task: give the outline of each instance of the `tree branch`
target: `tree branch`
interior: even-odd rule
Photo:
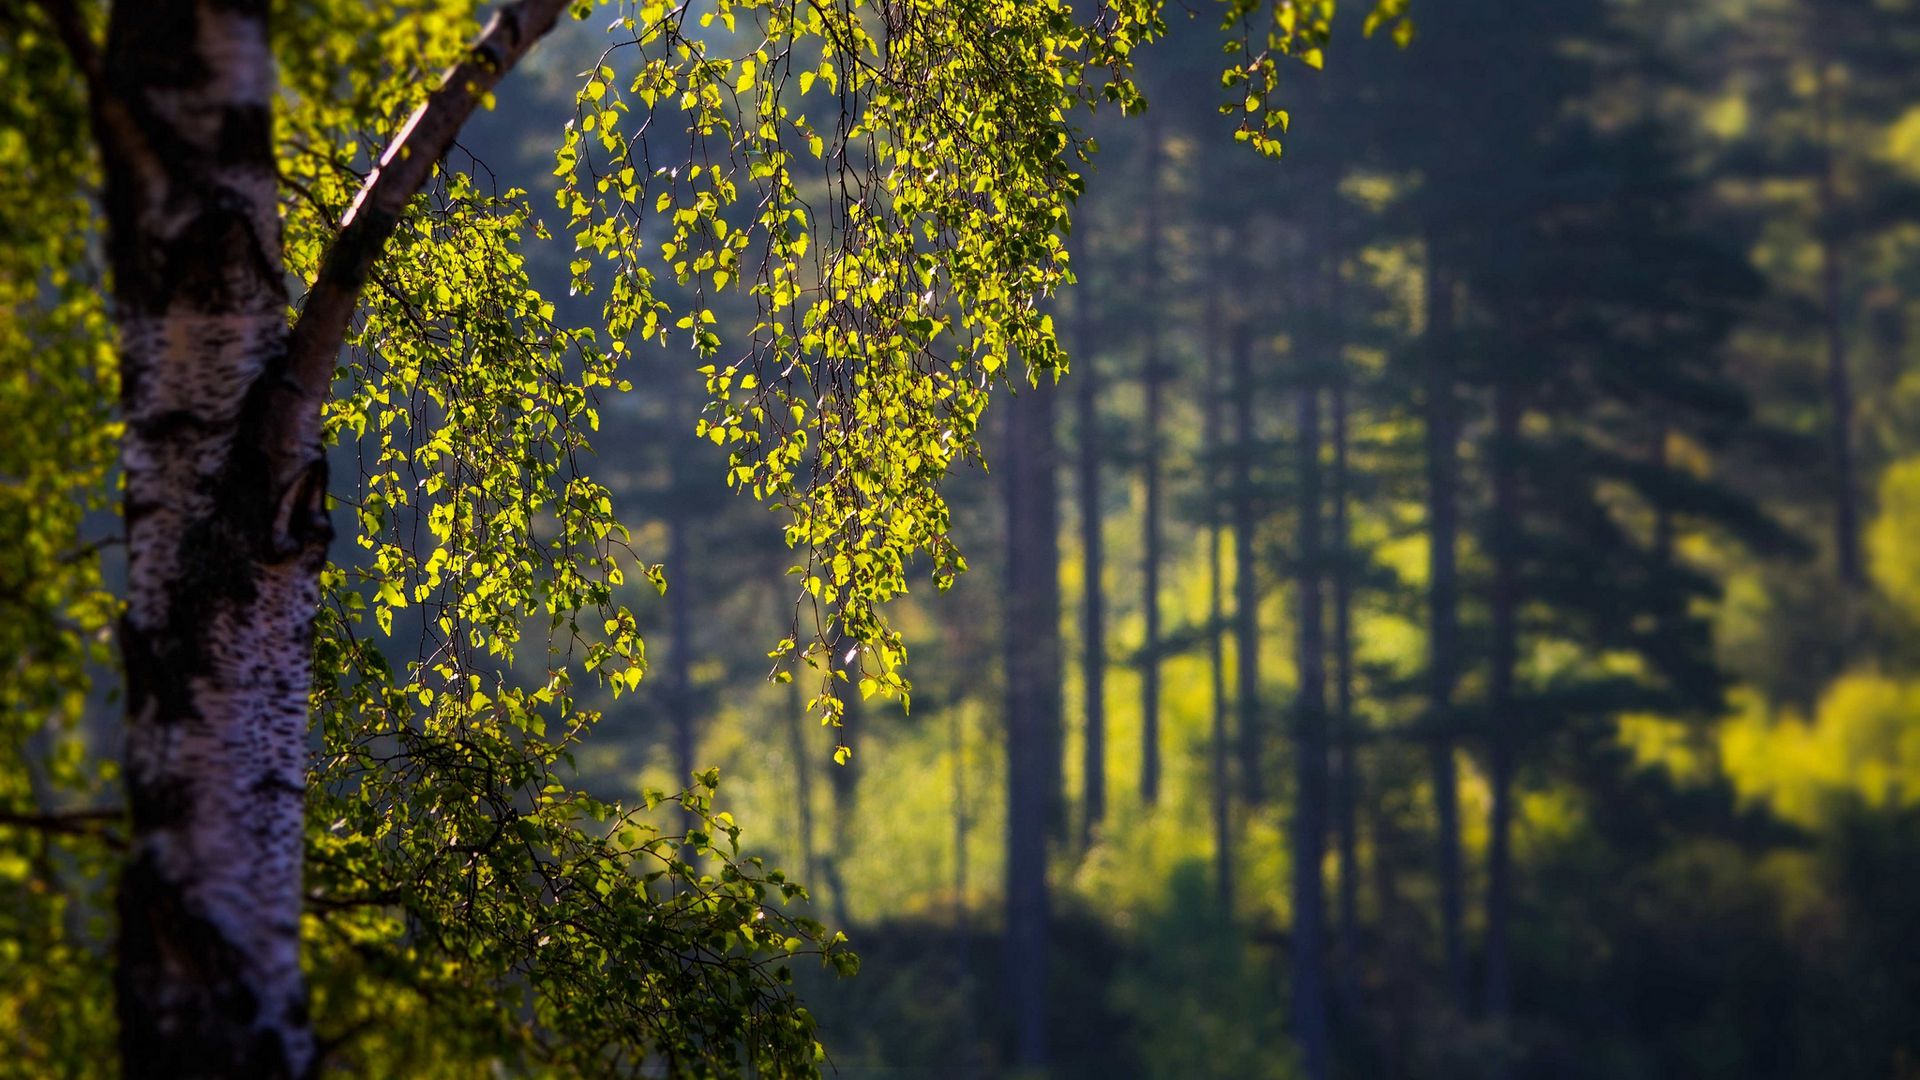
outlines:
[[[136,118],[125,101],[110,88],[100,47],[95,40],[78,5],[72,0],[30,0],[44,15],[81,75],[97,139],[104,154],[117,153],[139,174],[140,181],[150,185],[160,184],[164,175]]]
[[[69,0],[33,0],[35,6],[45,14],[62,44],[80,70],[90,90],[96,92],[100,84],[102,67],[99,51],[87,29],[76,5]]]
[[[126,819],[125,810],[104,808],[56,812],[16,812],[0,809],[0,827],[26,828],[44,833],[75,836],[92,836],[117,849],[125,848],[125,840],[112,828]]]
[[[437,162],[447,153],[465,122],[500,79],[553,27],[568,0],[516,0],[500,9],[469,48],[467,58],[448,71],[436,88],[394,136],[342,219],[340,232],[325,256],[291,336],[284,389],[277,398],[266,436],[277,441],[280,461],[295,462],[316,439],[320,410],[330,386],[337,357],[367,278],[403,215],[409,200],[425,186]]]

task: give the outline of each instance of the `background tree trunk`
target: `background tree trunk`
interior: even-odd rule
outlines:
[[[808,714],[800,679],[789,680],[786,708],[786,731],[793,762],[797,811],[796,825],[798,850],[801,861],[802,880],[810,886],[819,879],[817,875],[818,864],[813,813],[812,757],[816,750],[806,737]]]
[[[1306,1076],[1313,1080],[1327,1080],[1330,1074],[1326,981],[1324,863],[1328,785],[1324,672],[1325,664],[1322,578],[1321,438],[1317,387],[1309,380],[1297,390],[1297,468],[1299,507],[1296,576],[1298,693],[1295,721],[1295,805],[1293,819],[1293,914],[1292,977],[1295,1034],[1301,1045]]]
[[[1005,451],[1007,526],[1005,653],[1008,780],[1006,961],[1015,1026],[1015,1062],[1023,1068],[1044,1069],[1047,1059],[1049,903],[1046,842],[1059,821],[1061,677],[1055,452],[1053,433],[1055,387],[1047,375],[1041,385],[1022,388],[1008,403],[1008,436]]]
[[[1330,388],[1330,415],[1332,451],[1330,481],[1330,549],[1334,691],[1334,723],[1338,736],[1333,812],[1337,854],[1338,982],[1345,1008],[1358,1013],[1358,933],[1359,861],[1357,847],[1358,806],[1361,788],[1358,721],[1353,705],[1351,552],[1348,481],[1348,395],[1342,370]]]
[[[1232,785],[1230,736],[1225,661],[1224,537],[1221,519],[1220,464],[1220,414],[1221,352],[1219,336],[1218,277],[1207,291],[1206,324],[1204,328],[1205,370],[1202,459],[1208,552],[1208,611],[1207,634],[1211,692],[1210,766],[1216,893],[1222,917],[1231,919],[1233,908],[1233,860],[1231,810]]]
[[[689,784],[696,767],[696,716],[691,680],[692,642],[691,615],[693,604],[687,514],[677,491],[669,501],[667,525],[668,537],[667,572],[670,584],[666,596],[668,611],[668,659],[665,690],[671,727],[676,789]],[[682,808],[682,826],[690,830],[696,827],[698,819],[692,811]]]
[[[1079,523],[1083,558],[1082,660],[1084,728],[1082,813],[1080,835],[1080,850],[1087,850],[1106,810],[1105,634],[1103,514],[1101,498],[1101,454],[1098,369],[1095,353],[1095,316],[1088,287],[1083,285],[1075,304],[1076,352],[1072,377],[1076,382]]]
[[[1239,766],[1241,791],[1248,804],[1257,805],[1264,799],[1263,764],[1265,752],[1261,713],[1259,663],[1259,591],[1255,557],[1257,521],[1252,464],[1256,450],[1253,411],[1252,347],[1248,328],[1243,325],[1234,328],[1231,382],[1235,442],[1232,454],[1232,506],[1235,566],[1235,619]]]
[[[1829,441],[1833,479],[1835,556],[1837,572],[1845,585],[1864,587],[1865,577],[1860,549],[1858,496],[1853,435],[1854,400],[1846,343],[1842,259],[1834,139],[1831,129],[1833,111],[1831,65],[1822,57],[1819,79],[1819,140],[1822,154],[1818,182],[1818,221],[1824,327],[1826,339],[1826,385],[1829,409]]]
[[[1511,1011],[1509,928],[1511,909],[1511,856],[1512,790],[1516,757],[1513,689],[1518,642],[1517,610],[1520,515],[1517,464],[1521,421],[1517,390],[1506,380],[1494,388],[1495,434],[1493,460],[1493,546],[1494,574],[1491,599],[1492,633],[1489,682],[1489,744],[1491,803],[1488,849],[1486,915],[1486,1012],[1500,1034],[1504,1034]],[[1502,1066],[1506,1047],[1497,1047]],[[1505,1075],[1504,1067],[1497,1067],[1496,1075]]]
[[[1145,396],[1142,463],[1144,496],[1142,536],[1144,632],[1141,656],[1142,688],[1142,748],[1140,788],[1142,802],[1149,806],[1157,803],[1162,772],[1160,722],[1161,676],[1160,596],[1163,555],[1161,525],[1162,477],[1162,392],[1166,375],[1160,353],[1159,312],[1151,298],[1158,295],[1159,285],[1161,132],[1156,113],[1149,112],[1144,119],[1146,143],[1145,231],[1141,264],[1142,281],[1139,293],[1144,309],[1144,351],[1142,376]]]
[[[863,703],[858,692],[836,682],[835,691],[842,700],[841,727],[837,734],[841,744],[851,750],[844,762],[835,762],[829,773],[829,786],[833,799],[830,843],[831,853],[826,862],[826,880],[832,897],[831,914],[836,923],[842,928],[851,926],[849,891],[844,870],[845,862],[850,858],[853,844],[852,827],[857,811],[862,758]]]
[[[1429,741],[1436,820],[1436,868],[1440,890],[1441,933],[1447,989],[1456,1008],[1467,1007],[1467,978],[1462,938],[1462,861],[1459,822],[1453,701],[1457,679],[1458,626],[1456,553],[1458,525],[1456,500],[1458,440],[1456,381],[1453,362],[1453,286],[1430,239],[1427,275],[1427,378],[1425,408],[1427,447],[1429,558]]]

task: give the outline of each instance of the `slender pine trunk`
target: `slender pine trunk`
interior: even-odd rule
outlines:
[[[1087,851],[1106,812],[1105,628],[1103,515],[1101,497],[1101,454],[1098,367],[1093,308],[1088,288],[1083,286],[1076,299],[1076,348],[1072,378],[1077,381],[1076,399],[1079,523],[1083,562],[1083,593],[1081,639],[1084,726],[1082,810],[1079,847]]]
[[[1160,577],[1163,559],[1161,523],[1162,478],[1161,455],[1164,370],[1160,353],[1159,314],[1154,299],[1160,292],[1160,205],[1161,133],[1156,113],[1149,112],[1145,118],[1147,144],[1144,243],[1141,263],[1142,279],[1139,295],[1144,306],[1144,349],[1142,377],[1145,395],[1142,467],[1145,505],[1142,525],[1144,633],[1142,652],[1142,749],[1140,787],[1142,802],[1150,807],[1158,801],[1162,773],[1160,719],[1161,688]]]
[[[1265,798],[1263,766],[1265,753],[1259,670],[1260,647],[1259,590],[1256,562],[1257,510],[1253,485],[1253,462],[1255,454],[1254,389],[1252,374],[1252,344],[1247,326],[1235,326],[1232,348],[1231,393],[1234,422],[1234,445],[1231,455],[1231,501],[1234,539],[1235,619],[1239,771],[1242,796],[1249,805],[1259,805]]]
[[[1330,415],[1332,451],[1329,494],[1331,539],[1329,551],[1332,610],[1332,652],[1334,679],[1334,726],[1338,733],[1336,787],[1333,810],[1337,852],[1339,989],[1349,1013],[1358,1010],[1359,910],[1358,807],[1362,785],[1359,754],[1360,734],[1353,702],[1352,593],[1348,477],[1348,391],[1343,370],[1330,388]]]
[[[954,854],[953,903],[954,953],[962,1015],[962,1052],[953,1064],[960,1078],[975,1076],[980,1069],[976,1051],[978,1018],[974,1005],[976,994],[972,937],[972,922],[969,904],[969,867],[967,849],[971,820],[968,807],[965,707],[956,702],[947,708],[952,769],[952,819]],[[950,629],[949,641],[959,636]]]
[[[1854,403],[1845,329],[1844,286],[1839,218],[1840,210],[1832,129],[1833,90],[1829,66],[1823,62],[1820,75],[1819,132],[1822,156],[1818,186],[1819,239],[1826,355],[1825,378],[1829,410],[1829,441],[1833,482],[1834,541],[1837,573],[1844,584],[1862,588],[1865,578],[1860,546],[1858,496],[1853,435]]]
[[[670,498],[667,525],[668,538],[667,571],[670,584],[667,590],[668,622],[668,658],[665,690],[671,727],[676,786],[690,785],[696,766],[697,732],[691,673],[692,648],[691,609],[692,576],[689,537],[690,526],[676,491]],[[697,827],[698,817],[690,810],[682,809],[683,828],[690,830]]]
[[[1870,396],[1877,399],[1891,393],[1910,366],[1906,354],[1906,336],[1902,298],[1897,292],[1883,298],[1873,311],[1873,336],[1876,342],[1877,368]]]
[[[851,859],[853,844],[853,824],[857,817],[860,775],[862,770],[864,704],[857,691],[841,684],[834,687],[842,702],[841,726],[838,732],[840,743],[851,751],[829,771],[829,786],[832,796],[832,813],[830,843],[831,854],[827,860],[825,878],[830,888],[832,917],[840,927],[851,926],[850,891],[846,882],[845,865]]]
[[[1221,353],[1218,329],[1217,281],[1208,287],[1205,335],[1206,368],[1203,415],[1203,458],[1208,556],[1209,615],[1207,632],[1212,700],[1210,743],[1211,807],[1213,821],[1216,895],[1223,918],[1231,918],[1233,910],[1233,853],[1231,819],[1231,755],[1225,661],[1224,536],[1220,512],[1220,385]]]
[[[1518,645],[1518,569],[1521,508],[1517,467],[1521,412],[1517,389],[1505,380],[1494,387],[1495,434],[1492,460],[1494,493],[1492,552],[1494,567],[1490,607],[1492,626],[1489,685],[1489,744],[1491,803],[1488,851],[1486,913],[1486,1013],[1498,1032],[1505,1035],[1511,1014],[1510,928],[1512,880],[1511,844],[1512,808],[1517,732],[1515,726],[1514,679]],[[1506,1047],[1495,1048],[1500,1057],[1496,1075],[1505,1075]]]
[[[1324,863],[1328,794],[1324,632],[1320,413],[1318,388],[1309,381],[1297,390],[1298,543],[1296,576],[1298,693],[1294,738],[1295,804],[1292,823],[1293,889],[1292,989],[1295,1034],[1301,1045],[1306,1076],[1311,1080],[1326,1080],[1330,1075],[1325,918]]]
[[[811,760],[814,750],[806,739],[807,711],[800,680],[794,679],[787,684],[788,692],[785,713],[789,749],[793,762],[797,809],[796,830],[801,865],[802,881],[812,887],[820,880],[817,875],[818,865],[813,809],[812,769]]]
[[[1008,404],[1009,429],[1005,455],[1007,534],[1005,650],[1008,776],[1006,949],[1010,1004],[1015,1017],[1015,1059],[1021,1068],[1044,1069],[1048,1058],[1047,995],[1049,923],[1047,840],[1056,833],[1060,764],[1060,666],[1057,507],[1053,429],[1055,388],[1049,379],[1039,386],[1022,388]]]
[[[1452,285],[1430,240],[1427,279],[1427,325],[1425,419],[1427,446],[1429,558],[1429,704],[1427,724],[1436,820],[1436,866],[1440,895],[1441,933],[1447,991],[1454,1006],[1464,1012],[1468,1002],[1466,965],[1462,940],[1462,860],[1455,751],[1454,695],[1458,676],[1457,573],[1456,569],[1458,440],[1456,381],[1452,354],[1453,312]]]

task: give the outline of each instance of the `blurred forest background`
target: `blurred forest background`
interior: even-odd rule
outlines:
[[[1288,148],[1277,164],[1236,145],[1221,102],[1219,12],[1172,7],[1172,33],[1140,60],[1148,113],[1089,121],[1100,148],[1070,239],[1079,282],[1053,310],[1073,373],[996,405],[986,461],[948,485],[968,572],[947,593],[922,587],[895,612],[911,651],[911,709],[849,686],[844,728],[812,724],[795,685],[768,682],[769,652],[794,614],[788,554],[766,509],[721,491],[725,452],[693,434],[705,392],[691,352],[643,351],[602,419],[598,477],[672,587],[629,586],[653,664],[640,693],[615,703],[579,763],[593,789],[621,799],[716,765],[749,847],[811,886],[815,916],[847,930],[864,963],[858,977],[810,976],[803,993],[842,1078],[875,1077],[1920,1077],[1920,543],[1920,238],[1920,3],[1895,0],[1421,0],[1406,49],[1342,28],[1326,71],[1287,70]],[[461,144],[481,179],[550,199],[553,140],[599,47],[590,25],[555,38]],[[529,248],[543,293],[564,296],[571,251],[559,241]],[[347,497],[357,469],[344,455],[334,474]]]
[[[581,766],[612,796],[716,766],[750,845],[812,886],[818,917],[849,930],[863,973],[805,988],[842,1077],[1920,1077],[1920,544],[1920,124],[1920,8],[1906,0],[1451,0],[1426,6],[1404,51],[1344,27],[1327,70],[1288,69],[1291,134],[1278,164],[1236,147],[1217,84],[1222,36],[1212,9],[1170,10],[1171,35],[1141,59],[1147,114],[1092,121],[1100,150],[1071,237],[1079,281],[1054,312],[1073,373],[993,409],[988,462],[949,485],[968,573],[945,595],[925,587],[897,613],[911,649],[911,709],[849,690],[845,729],[814,727],[794,686],[768,683],[768,651],[793,612],[778,529],[752,500],[716,494],[724,454],[691,434],[704,392],[690,356],[642,354],[641,392],[607,411],[599,475],[673,587],[634,590],[655,669],[642,696],[613,705]],[[549,93],[507,99],[466,145],[506,183],[540,187],[590,31],[535,59]],[[1303,1006],[1325,1012],[1330,1056],[1293,1039]],[[558,283],[569,255],[559,243],[531,256]]]

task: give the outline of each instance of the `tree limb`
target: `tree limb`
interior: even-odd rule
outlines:
[[[101,81],[102,66],[99,51],[85,25],[78,8],[69,0],[33,0],[34,5],[45,14],[62,44],[80,70],[90,89],[96,91]]]
[[[0,809],[0,827],[24,828],[50,834],[96,837],[115,849],[125,848],[125,839],[113,830],[113,826],[126,820],[126,812],[119,809],[103,808],[56,812],[17,812]]]
[[[469,48],[467,58],[453,67],[394,136],[343,218],[340,230],[322,263],[290,339],[285,391],[279,395],[267,431],[287,459],[299,457],[300,448],[313,444],[337,357],[365,282],[412,197],[424,187],[437,163],[450,148],[463,125],[499,80],[553,27],[568,0],[518,0],[501,7]]]
[[[136,171],[141,181],[150,185],[161,184],[164,174],[127,102],[110,88],[101,51],[78,5],[72,0],[30,0],[44,15],[81,75],[97,139],[105,153],[118,153]]]

